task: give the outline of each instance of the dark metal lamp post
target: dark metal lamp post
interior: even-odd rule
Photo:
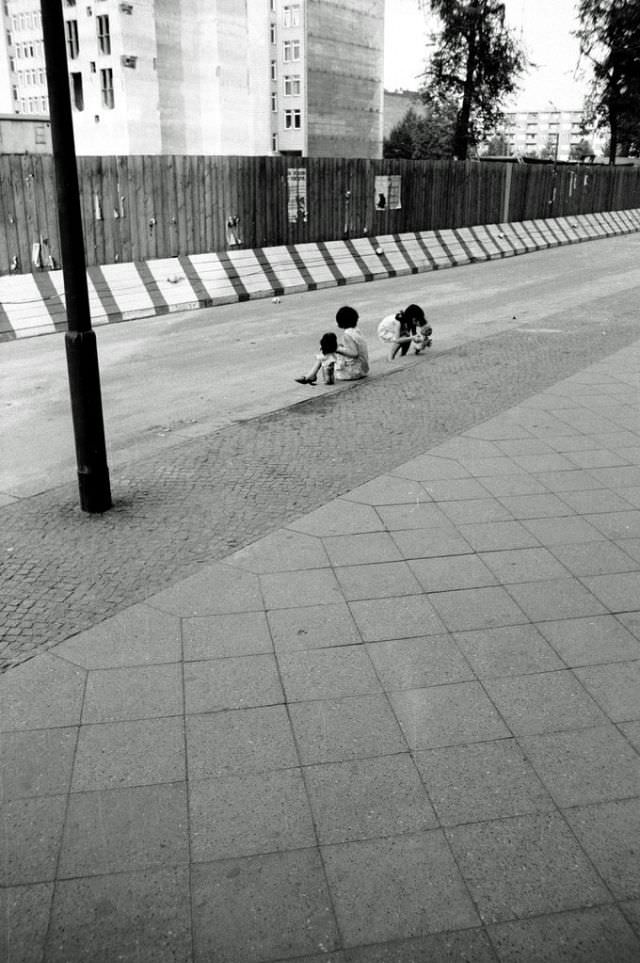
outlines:
[[[41,0],[42,24],[46,66],[61,245],[61,254],[68,325],[65,340],[81,509],[91,513],[101,513],[112,507],[104,428],[96,338],[91,326],[82,223],[70,97],[62,0]]]

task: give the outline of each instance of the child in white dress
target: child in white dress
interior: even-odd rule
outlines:
[[[431,346],[431,339],[432,329],[425,316],[423,309],[419,305],[411,304],[405,309],[398,312],[394,315],[389,315],[383,318],[378,327],[377,334],[381,341],[389,344],[389,360],[394,360],[397,355],[405,356],[412,344],[417,355],[426,347]]]
[[[336,314],[336,322],[342,333],[340,340],[331,331],[321,338],[321,352],[316,357],[315,363],[307,374],[295,379],[300,384],[316,384],[318,373],[322,368],[325,383],[333,385],[334,380],[355,380],[365,377],[369,372],[368,347],[365,339],[357,327],[359,317],[357,311],[349,306],[343,306]]]

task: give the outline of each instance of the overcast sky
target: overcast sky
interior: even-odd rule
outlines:
[[[505,0],[508,20],[522,41],[529,57],[537,66],[521,78],[521,89],[514,103],[509,105],[524,109],[548,109],[549,101],[561,109],[580,109],[587,85],[584,75],[574,77],[578,58],[578,43],[570,33],[577,25],[575,14],[576,0]],[[397,88],[416,89],[425,64],[425,47],[428,37],[423,15],[419,11],[418,0],[386,0],[385,43],[385,87],[392,90]]]

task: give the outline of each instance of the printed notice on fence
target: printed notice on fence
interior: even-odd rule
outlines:
[[[307,173],[306,168],[288,168],[288,219],[290,223],[307,223]]]
[[[401,209],[401,175],[380,175],[375,177],[375,206],[377,211],[393,210],[397,210]]]

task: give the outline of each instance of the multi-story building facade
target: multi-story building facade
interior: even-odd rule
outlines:
[[[0,45],[0,111],[21,114],[46,114],[48,110],[48,99],[45,70],[44,51],[42,38],[40,9],[37,0],[2,0],[2,20],[4,43]]]
[[[582,132],[583,112],[579,110],[561,110],[553,108],[546,110],[538,111],[506,112],[503,130],[509,153],[513,155],[544,155],[560,160],[569,160],[572,147],[576,146],[585,138]]]
[[[78,154],[301,154],[381,157],[384,0],[120,0],[62,0],[76,145]],[[46,114],[48,104],[39,0],[1,0],[5,43],[0,43],[0,111],[28,114]]]
[[[316,156],[380,157],[382,149],[384,38],[384,0],[270,0],[270,67],[271,149],[275,152]]]

